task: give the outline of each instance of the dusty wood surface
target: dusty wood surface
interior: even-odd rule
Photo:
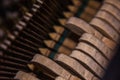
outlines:
[[[72,58],[68,56],[63,54],[59,54],[55,59],[55,60],[65,64],[68,66],[70,67],[68,68],[70,68],[79,75],[78,77],[82,78],[80,77],[81,75],[84,79],[88,80],[91,80],[93,76],[93,74],[84,67],[83,68],[83,64],[82,66],[79,62]]]
[[[70,56],[82,62],[88,66],[94,73],[97,73],[95,74],[102,78],[105,71],[91,58],[83,53],[83,52],[76,50],[74,50]]]
[[[15,77],[14,76],[15,79],[24,80],[41,80],[37,78],[33,75],[32,74],[21,71],[20,71],[18,72],[17,73]]]
[[[101,10],[105,10],[109,12],[114,16],[116,17],[116,20],[117,18],[120,22],[120,14],[118,13],[120,13],[119,9],[110,4],[106,3],[104,3],[101,8]]]
[[[33,61],[45,66],[45,67],[49,69],[58,75],[66,79],[70,79],[68,78],[72,75],[62,67],[52,60],[42,55],[38,54],[37,54],[33,57],[32,61]]]
[[[96,18],[92,19],[93,20],[89,23],[95,28],[97,29],[95,30],[97,30],[102,34],[108,38],[111,39],[117,43],[119,39],[119,35],[114,29],[110,27],[110,25],[105,22],[101,19],[97,18]]]
[[[80,42],[85,42],[90,44],[100,51],[101,52],[102,52],[110,61],[113,56],[114,55],[112,50],[106,46],[103,42],[91,34],[87,33],[85,33],[85,35],[84,33],[80,39]]]
[[[108,60],[100,53],[102,52],[100,52],[92,46],[86,43],[81,42],[76,46],[75,50],[76,49],[86,52],[84,54],[86,53],[87,54],[93,58],[105,69],[106,69],[108,64]],[[74,54],[76,54],[75,52]]]
[[[100,18],[104,20],[102,21],[105,21],[110,24],[110,28],[111,27],[117,32],[118,32],[119,35],[120,33],[120,24],[118,20],[113,16],[107,12],[103,11],[99,10],[101,11],[98,11],[98,12],[95,16]]]

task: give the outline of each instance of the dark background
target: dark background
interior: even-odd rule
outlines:
[[[104,77],[103,76],[103,80],[120,80],[120,45],[117,49],[117,50],[116,54],[108,67],[108,69]]]

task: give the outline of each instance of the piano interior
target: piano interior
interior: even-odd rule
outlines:
[[[120,0],[0,0],[0,80],[120,80],[119,74],[120,60],[119,44],[120,36]]]

